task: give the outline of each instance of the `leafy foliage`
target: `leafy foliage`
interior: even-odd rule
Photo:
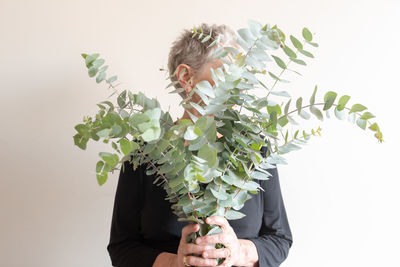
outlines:
[[[175,124],[168,112],[164,112],[156,99],[150,99],[140,92],[136,93],[126,90],[119,92],[113,83],[117,81],[117,76],[108,77],[106,73],[108,68],[98,54],[82,54],[90,77],[95,77],[97,83],[105,81],[114,92],[110,96],[117,94],[117,102],[104,101],[98,104],[99,111],[94,117],[85,116],[82,123],[75,126],[77,132],[74,138],[75,145],[85,150],[90,139],[111,144],[114,152],[99,152],[100,159],[95,166],[99,185],[106,183],[108,174],[128,160],[137,168],[141,164],[146,164],[146,174],[155,176],[155,183],[165,189],[174,212],[181,220],[197,222],[203,224],[206,217],[214,215],[224,216],[229,219],[240,219],[245,215],[239,212],[244,203],[261,189],[257,180],[267,180],[271,176],[268,171],[278,164],[287,164],[282,155],[301,148],[311,136],[320,135],[320,127],[309,131],[301,130],[295,118],[309,119],[313,116],[320,120],[333,109],[336,117],[340,119],[351,116],[360,128],[371,130],[380,143],[384,140],[377,122],[370,122],[374,117],[365,106],[357,103],[349,106],[350,95],[339,96],[333,91],[327,92],[322,99],[318,101],[316,85],[308,103],[303,96],[293,100],[287,91],[274,91],[276,84],[290,82],[281,78],[286,70],[297,72],[288,68],[291,62],[301,65],[306,65],[305,59],[314,57],[305,46],[319,47],[313,40],[313,34],[305,27],[302,31],[303,40],[290,34],[288,43],[285,34],[276,26],[264,25],[249,19],[249,28],[239,29],[236,33],[241,50],[233,47],[218,47],[213,53],[214,58],[221,58],[224,62],[223,66],[210,70],[214,85],[206,81],[199,82],[189,96],[180,103],[185,107],[194,107],[202,116],[198,118],[191,114],[192,121],[184,119]],[[192,37],[204,43],[212,38],[211,33],[199,32],[194,27]],[[252,89],[261,88],[265,90],[265,96],[261,97],[252,94]],[[193,93],[197,93],[203,100],[199,103],[189,102]],[[261,81],[257,75],[272,79],[272,85],[268,86]],[[272,73],[267,65],[275,65],[282,71],[278,74]],[[277,105],[279,97],[285,97],[287,101]],[[276,53],[281,49],[288,62]],[[212,233],[214,228],[209,228],[199,234]],[[219,41],[219,37],[211,42],[209,47],[216,45]],[[180,88],[170,93],[179,93],[184,89]],[[167,88],[177,83],[176,81],[169,84]],[[224,136],[218,138],[217,132]],[[306,58],[300,59],[300,54]]]

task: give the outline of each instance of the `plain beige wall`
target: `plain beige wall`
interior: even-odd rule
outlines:
[[[334,118],[324,122],[313,120],[309,125],[323,127],[323,136],[312,140],[304,149],[289,156],[290,165],[280,167],[281,186],[295,242],[283,266],[399,266],[400,262],[397,256],[400,223],[398,214],[399,194],[398,148],[399,51],[399,1],[350,1],[346,0],[326,1],[317,0],[291,1],[110,1],[0,0],[0,6],[0,160],[1,168],[0,201],[0,266],[18,266],[64,267],[111,266],[106,247],[108,242],[112,208],[118,174],[112,175],[104,186],[99,187],[95,179],[94,166],[104,145],[89,143],[87,151],[82,151],[73,145],[74,126],[81,122],[83,116],[96,113],[96,104],[108,96],[105,85],[98,85],[88,76],[80,54],[98,52],[110,66],[109,74],[118,74],[123,88],[143,91],[149,96],[157,96],[165,110],[170,106],[175,118],[182,113],[177,96],[167,94],[165,74],[157,69],[166,66],[170,45],[182,30],[204,22],[230,25],[234,29],[246,27],[248,17],[264,23],[278,24],[286,33],[299,36],[303,25],[315,32],[320,48],[311,50],[317,58],[308,61],[308,67],[297,67],[304,77],[288,76],[292,81],[287,87],[295,95],[311,95],[314,85],[318,84],[320,93],[331,90],[351,95],[352,99],[365,105],[378,117],[386,142],[378,145],[370,131],[364,132],[348,122],[341,122]]]

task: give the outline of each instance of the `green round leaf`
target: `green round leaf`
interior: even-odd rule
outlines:
[[[229,220],[235,220],[240,219],[246,216],[246,215],[238,211],[235,211],[230,209],[226,212],[225,217]]]
[[[359,112],[364,110],[367,109],[366,107],[360,104],[354,104],[349,112],[349,114],[355,112]]]
[[[103,59],[96,59],[96,60],[92,62],[92,66],[97,67],[97,68],[104,64],[105,60]]]
[[[94,66],[93,66],[89,68],[88,71],[89,77],[93,77],[97,74],[98,70],[98,68]]]
[[[337,93],[332,91],[330,91],[326,93],[324,97],[324,104],[325,102],[323,109],[324,110],[328,110],[333,104],[337,96]]]
[[[99,69],[99,72],[104,72],[108,69],[108,65],[106,65],[102,67]]]
[[[107,78],[107,83],[111,83],[115,81],[116,79],[117,81],[117,76],[115,76],[117,75],[113,76],[108,79]]]
[[[96,173],[100,173],[102,171],[104,164],[104,162],[100,160],[100,161],[97,162],[96,167]]]
[[[308,29],[304,27],[302,31],[302,35],[305,40],[309,42],[312,41],[312,34]]]
[[[351,97],[347,95],[343,95],[339,100],[338,103],[337,110],[340,111],[344,109],[346,105],[350,98]]]
[[[360,118],[360,119],[367,120],[375,117],[374,115],[369,112],[364,112]]]
[[[359,118],[356,120],[356,123],[360,128],[364,130],[366,129],[367,121],[363,119]]]
[[[111,131],[112,135],[116,136],[120,134],[122,131],[122,127],[116,124],[112,126]]]
[[[113,154],[108,152],[100,152],[99,155],[104,161],[106,164],[112,167],[114,167],[118,162],[118,160],[116,160],[115,155],[117,154]],[[118,156],[117,157],[118,159]]]
[[[105,79],[106,75],[106,74],[105,72],[100,72],[97,76],[96,78],[96,82],[99,83]]]
[[[93,64],[91,63],[96,60],[99,56],[99,54],[97,53],[93,53],[95,54],[87,55],[86,54],[85,60],[86,66],[89,67]]]
[[[128,155],[130,152],[132,148],[131,146],[131,142],[127,141],[129,140],[124,139],[120,139],[119,141],[122,153],[125,155]]]
[[[159,138],[161,133],[161,130],[162,129],[153,127],[148,129],[141,135],[144,141],[149,142],[155,140]]]
[[[107,180],[108,176],[108,173],[107,172],[103,172],[99,174],[96,174],[97,179],[98,183],[100,186],[104,184]]]
[[[104,138],[108,137],[111,132],[111,129],[110,128],[106,128],[106,129],[101,130],[96,133],[99,137]]]
[[[374,123],[370,126],[369,125],[369,129],[373,130],[371,131],[375,131],[379,132],[380,130],[378,125],[376,122]]]
[[[323,115],[321,111],[316,107],[314,106],[310,106],[310,112],[315,115],[318,119],[322,121],[323,119]]]

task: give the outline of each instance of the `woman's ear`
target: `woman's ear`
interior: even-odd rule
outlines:
[[[177,66],[177,68],[176,77],[181,87],[185,89],[187,95],[193,88],[193,79],[194,79],[193,75],[193,71],[191,67],[186,64],[183,64],[183,63]]]

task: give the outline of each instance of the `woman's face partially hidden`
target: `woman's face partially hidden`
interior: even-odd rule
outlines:
[[[211,73],[210,68],[216,69],[217,68],[222,66],[223,65],[223,61],[221,59],[217,59],[213,61],[212,62],[206,63],[202,70],[202,72],[196,75],[195,76],[193,80],[195,85],[196,84],[203,80],[207,80],[213,87],[214,83],[214,82],[211,76]]]
[[[220,59],[215,60],[215,61],[207,63],[203,69],[202,73],[199,74],[198,77],[194,77],[197,79],[194,79],[195,83],[194,84],[203,80],[207,80],[213,87],[214,83],[214,82],[211,76],[211,73],[210,68],[211,68],[215,69],[220,67],[223,65],[223,61]],[[195,100],[199,101],[200,99],[198,95],[196,94],[193,95],[193,96]],[[233,107],[234,109],[238,107],[239,106],[235,105]],[[193,98],[192,99],[193,102]]]
[[[185,88],[187,95],[191,92],[197,83],[204,80],[208,81],[212,86],[215,84],[211,76],[211,68],[215,69],[221,67],[224,63],[222,59],[216,59],[212,61],[207,63],[203,67],[199,72],[195,74],[192,68],[186,64],[181,64],[177,67],[178,69],[176,75],[181,87]],[[202,105],[203,103],[202,99],[198,94],[194,93],[191,98],[189,102],[193,102]],[[196,116],[199,117],[200,115],[195,108],[190,108],[189,111]],[[182,118],[190,118],[186,111]],[[179,78],[179,73],[182,73],[181,78]],[[234,105],[233,108],[237,108],[237,105]],[[187,69],[182,72],[183,68]],[[212,114],[208,116],[213,116]]]
[[[196,75],[193,76],[193,86],[190,87],[190,90],[195,87],[195,85],[199,82],[203,80],[207,80],[213,87],[214,83],[214,82],[211,76],[211,73],[210,68],[216,69],[222,66],[224,62],[220,59],[217,59],[211,62],[207,63],[206,63],[201,72]],[[202,104],[203,102],[200,97],[196,94],[193,94],[191,101],[194,102]],[[239,106],[235,105],[233,107],[234,109],[238,107]]]

